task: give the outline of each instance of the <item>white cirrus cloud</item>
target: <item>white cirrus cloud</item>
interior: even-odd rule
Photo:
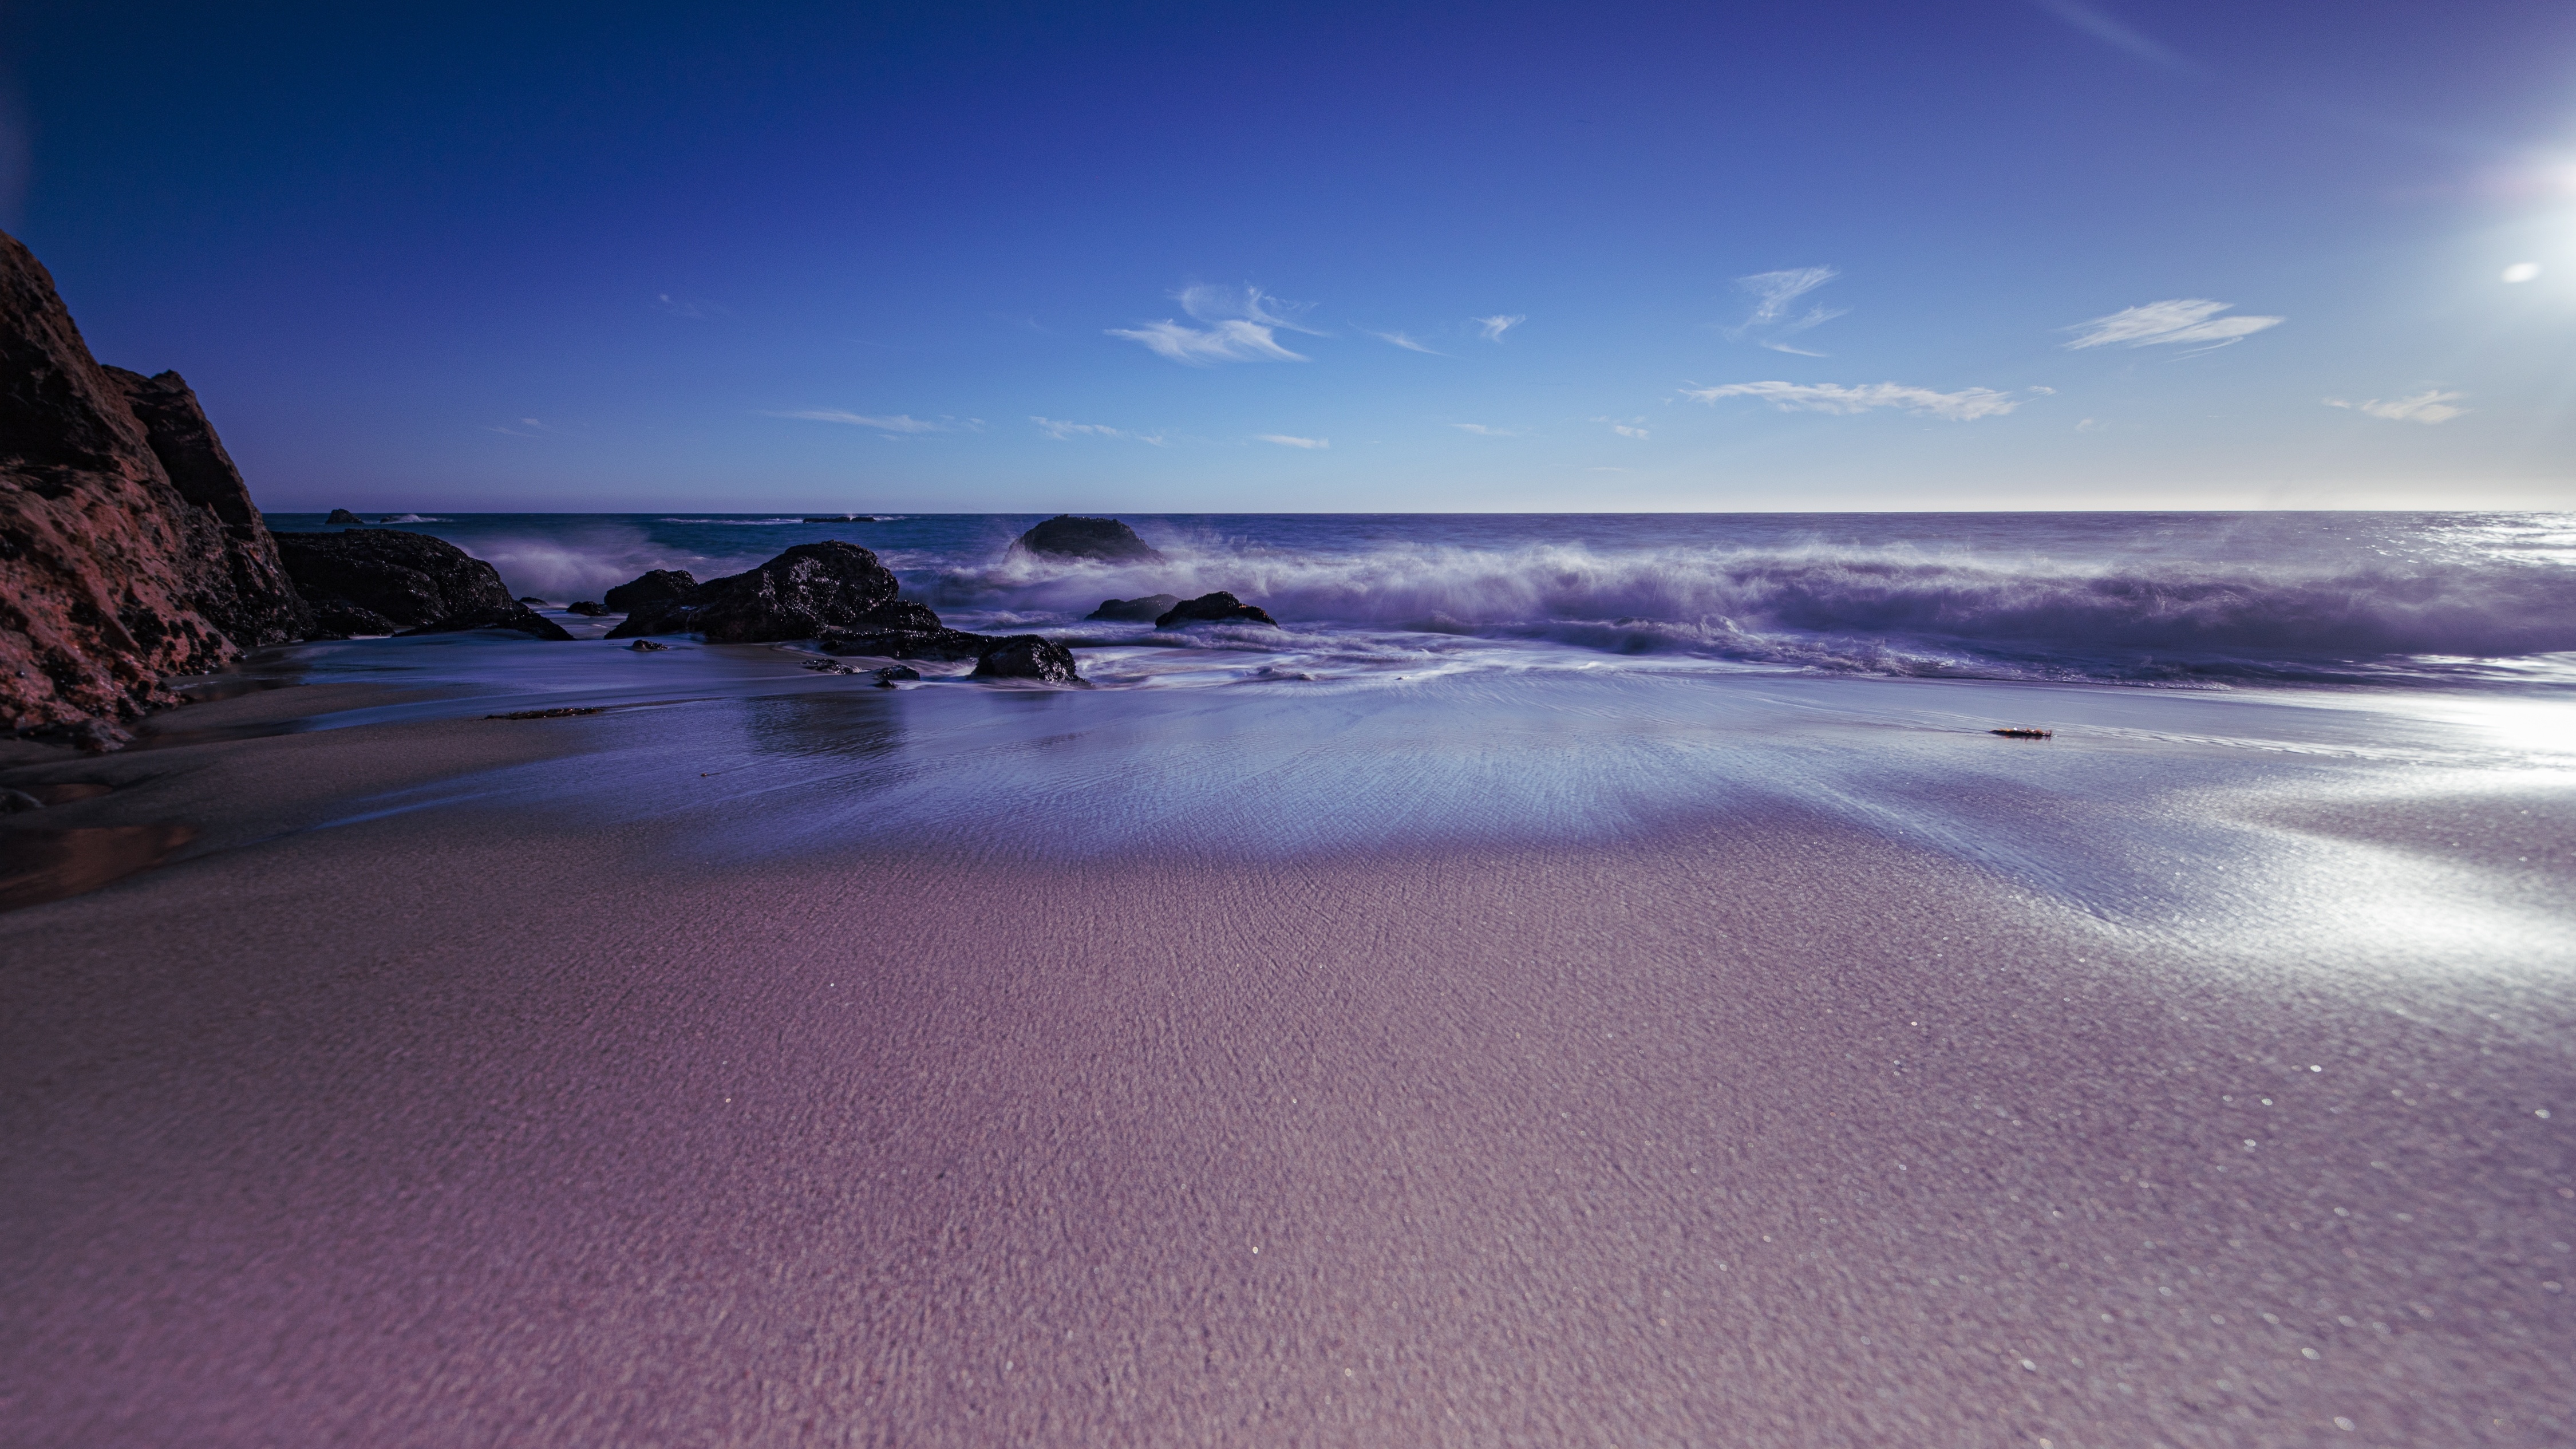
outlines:
[[[1361,327],[1362,332],[1399,348],[1435,356],[1449,356],[1431,348],[1401,331],[1383,332]]]
[[[1499,343],[1510,329],[1526,322],[1526,315],[1516,315],[1496,314],[1488,316],[1467,319],[1478,328],[1484,340]]]
[[[767,416],[872,428],[888,434],[914,434],[955,431],[976,431],[984,427],[981,419],[946,416],[936,419],[915,418],[907,414],[883,415],[863,415],[843,410],[827,409],[768,411]]]
[[[656,305],[672,314],[696,320],[708,320],[734,316],[733,310],[721,304],[703,299],[661,293],[656,296]]]
[[[1203,322],[1241,321],[1268,328],[1279,328],[1319,336],[1328,335],[1298,320],[1316,304],[1282,300],[1251,284],[1240,289],[1204,284],[1191,284],[1172,294],[1186,313]]]
[[[1169,319],[1144,323],[1136,328],[1105,328],[1107,335],[1133,341],[1162,356],[1187,365],[1202,366],[1217,362],[1269,360],[1303,361],[1308,359],[1277,344],[1272,327],[1237,319],[1221,321],[1206,329],[1193,328]]]
[[[1949,393],[1891,382],[1853,386],[1762,381],[1706,387],[1684,387],[1681,395],[1712,403],[1727,397],[1743,397],[1767,402],[1784,411],[1808,411],[1848,415],[1889,408],[1962,422],[2012,413],[2022,400],[1990,388],[1970,388]]]
[[[2132,307],[2064,329],[2079,334],[2063,346],[2072,351],[2110,345],[2137,347],[2153,345],[2179,345],[2203,349],[2229,345],[2286,321],[2280,316],[2217,316],[2235,304],[2203,299],[2171,299]]]
[[[2037,5],[2079,31],[2139,58],[2163,66],[2187,71],[2197,69],[2178,54],[2118,20],[2099,7],[2079,0],[2033,0]]]
[[[1330,448],[1329,440],[1278,434],[1255,435],[1256,440],[1293,448],[1313,450]]]
[[[1731,340],[1750,340],[1770,350],[1815,358],[1826,355],[1788,344],[1786,338],[1846,314],[1849,309],[1831,309],[1815,304],[1798,313],[1795,305],[1800,298],[1842,275],[1831,266],[1814,266],[1752,274],[1735,279],[1738,288],[1753,295],[1755,305],[1744,321],[1723,333]]]
[[[1048,437],[1060,441],[1083,436],[1130,440],[1157,446],[1166,446],[1164,434],[1147,434],[1103,425],[1080,423],[1032,415],[1031,422]]]
[[[2370,416],[2393,421],[2406,421],[2429,425],[2444,423],[2470,410],[2452,405],[2467,396],[2462,392],[2430,389],[2421,393],[2394,399],[2371,399],[2356,403],[2340,398],[2322,399],[2327,406],[2358,411]]]
[[[1625,419],[1602,416],[1590,420],[1607,425],[1614,434],[1643,441],[1649,437],[1648,429],[1643,425],[1648,421],[1642,416]]]
[[[1520,436],[1524,430],[1511,428],[1500,428],[1477,423],[1462,423],[1449,423],[1452,428],[1480,436],[1509,437]]]

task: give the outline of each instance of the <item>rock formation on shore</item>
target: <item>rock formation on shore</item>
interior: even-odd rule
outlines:
[[[654,569],[625,584],[609,589],[601,600],[611,612],[627,614],[693,601],[700,586],[693,574],[685,570]]]
[[[1153,620],[1158,629],[1168,629],[1198,623],[1222,622],[1256,624],[1278,627],[1274,619],[1257,606],[1245,604],[1229,592],[1217,591],[1180,603]]]
[[[305,616],[246,488],[183,379],[173,371],[149,378],[96,363],[42,265],[16,238],[0,232],[0,722],[17,731],[125,719],[178,701],[163,678],[212,671],[248,648],[303,637]]]
[[[1050,683],[1081,683],[1071,651],[1063,645],[1036,635],[1015,635],[994,640],[979,656],[973,677],[1035,680]]]
[[[388,528],[335,532],[287,532],[274,535],[286,571],[310,607],[318,636],[451,632],[482,628],[514,629],[548,640],[570,640],[569,633],[510,596],[494,567],[440,538]]]
[[[1141,540],[1129,525],[1117,520],[1059,515],[1030,528],[1013,543],[1013,550],[1033,554],[1114,562],[1163,562],[1165,557]]]
[[[1086,617],[1086,621],[1131,622],[1150,623],[1182,602],[1178,596],[1165,593],[1125,600],[1107,599]]]
[[[343,508],[336,508],[331,510],[325,521],[328,526],[356,526],[365,523],[362,518],[350,510]]]
[[[937,616],[924,606],[898,599],[899,581],[868,549],[836,539],[794,546],[750,571],[696,585],[693,593],[660,601],[632,602],[628,618],[607,636],[617,638],[684,631],[699,633],[711,643],[744,643],[813,638],[835,631],[939,628]],[[612,592],[610,597],[631,600],[655,575],[648,574]]]

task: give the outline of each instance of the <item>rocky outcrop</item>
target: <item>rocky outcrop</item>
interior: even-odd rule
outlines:
[[[1163,562],[1165,557],[1141,540],[1129,525],[1117,520],[1060,515],[1030,528],[1013,543],[1013,550],[1037,555],[1114,562]]]
[[[1182,602],[1177,595],[1156,594],[1127,600],[1107,599],[1094,611],[1086,617],[1086,621],[1134,622],[1150,623]]]
[[[994,640],[978,658],[974,678],[1029,680],[1051,683],[1081,683],[1071,651],[1063,645],[1036,635],[1015,635]]]
[[[353,512],[344,508],[332,509],[326,519],[326,526],[357,526],[365,521]]]
[[[712,643],[744,643],[816,638],[835,631],[938,629],[937,615],[923,606],[898,600],[899,581],[868,549],[836,539],[792,547],[751,571],[698,584],[694,594],[674,602],[633,608],[609,638],[696,631]]]
[[[312,609],[318,633],[328,635],[452,632],[480,628],[513,629],[551,640],[570,640],[569,633],[509,596],[495,568],[444,540],[396,529],[353,529],[340,532],[288,532],[274,535],[286,572]]]
[[[297,636],[301,619],[259,517],[186,384],[172,372],[151,379],[105,369],[94,360],[43,266],[14,238],[0,232],[0,723],[19,731],[129,718],[179,701],[162,680],[217,669],[245,648]],[[101,723],[90,735],[106,739],[114,726]]]
[[[1256,624],[1278,627],[1274,619],[1257,606],[1245,604],[1230,592],[1218,591],[1178,604],[1155,619],[1155,626],[1161,630],[1201,623],[1229,623]]]
[[[700,586],[690,571],[657,569],[607,591],[601,600],[611,612],[632,613],[692,601]]]
[[[878,629],[844,632],[836,631],[817,636],[818,645],[831,654],[901,659],[976,660],[995,642],[994,637],[935,625],[931,627]]]
[[[604,617],[615,611],[598,601],[581,600],[570,603],[565,606],[565,612],[586,617]]]

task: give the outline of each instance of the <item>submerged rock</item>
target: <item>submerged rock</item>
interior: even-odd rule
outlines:
[[[894,689],[899,681],[918,681],[923,677],[919,670],[903,665],[895,665],[880,668],[874,672],[877,687]]]
[[[1217,591],[1178,604],[1153,620],[1157,628],[1167,629],[1199,623],[1220,622],[1256,624],[1278,627],[1274,619],[1257,606],[1245,604],[1229,592]]]
[[[706,582],[685,599],[630,608],[627,620],[609,633],[611,638],[685,631],[698,633],[711,642],[743,643],[815,638],[833,630],[918,627],[924,619],[935,628],[937,616],[925,607],[897,599],[899,583],[868,549],[836,539],[792,547],[749,572]]]
[[[548,640],[570,640],[570,634],[509,596],[494,567],[444,540],[396,529],[339,532],[283,533],[275,536],[289,576],[312,606],[317,627],[323,634],[428,633],[488,628],[514,629]]]
[[[667,651],[671,646],[655,640],[639,638],[633,641],[628,647],[632,650],[638,652],[648,652]]]
[[[1178,596],[1165,593],[1125,600],[1108,599],[1086,617],[1086,621],[1138,622],[1150,623],[1182,602]]]
[[[1117,520],[1060,515],[1030,528],[1014,542],[1013,549],[1033,554],[1114,562],[1163,562],[1165,557],[1141,540],[1129,525]]]
[[[0,233],[0,727],[22,731],[136,714],[181,702],[162,679],[215,670],[247,647],[301,637],[305,619],[255,509],[183,380],[171,372],[150,379],[101,367],[91,354],[42,265],[16,239]]]
[[[326,519],[326,525],[339,526],[355,526],[363,524],[364,520],[353,512],[344,508],[336,508],[331,511]]]
[[[1052,683],[1081,683],[1073,653],[1063,645],[1038,635],[1016,635],[995,640],[979,657],[973,675],[978,678],[1026,679]]]
[[[655,569],[607,591],[601,598],[609,611],[621,613],[633,613],[646,608],[693,600],[700,586],[692,573],[684,570]]]
[[[613,612],[607,605],[597,601],[582,600],[573,602],[566,606],[566,612],[587,617],[599,617],[608,615]]]

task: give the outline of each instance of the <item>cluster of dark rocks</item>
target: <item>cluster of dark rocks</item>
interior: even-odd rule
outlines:
[[[1059,515],[1030,528],[1012,543],[1013,552],[1118,563],[1165,562],[1165,556],[1145,542],[1120,520]],[[1185,600],[1173,594],[1157,594],[1131,599],[1107,599],[1085,619],[1096,622],[1150,622],[1160,630],[1202,623],[1256,624],[1277,627],[1276,620],[1258,606],[1247,604],[1230,592],[1220,591]]]

